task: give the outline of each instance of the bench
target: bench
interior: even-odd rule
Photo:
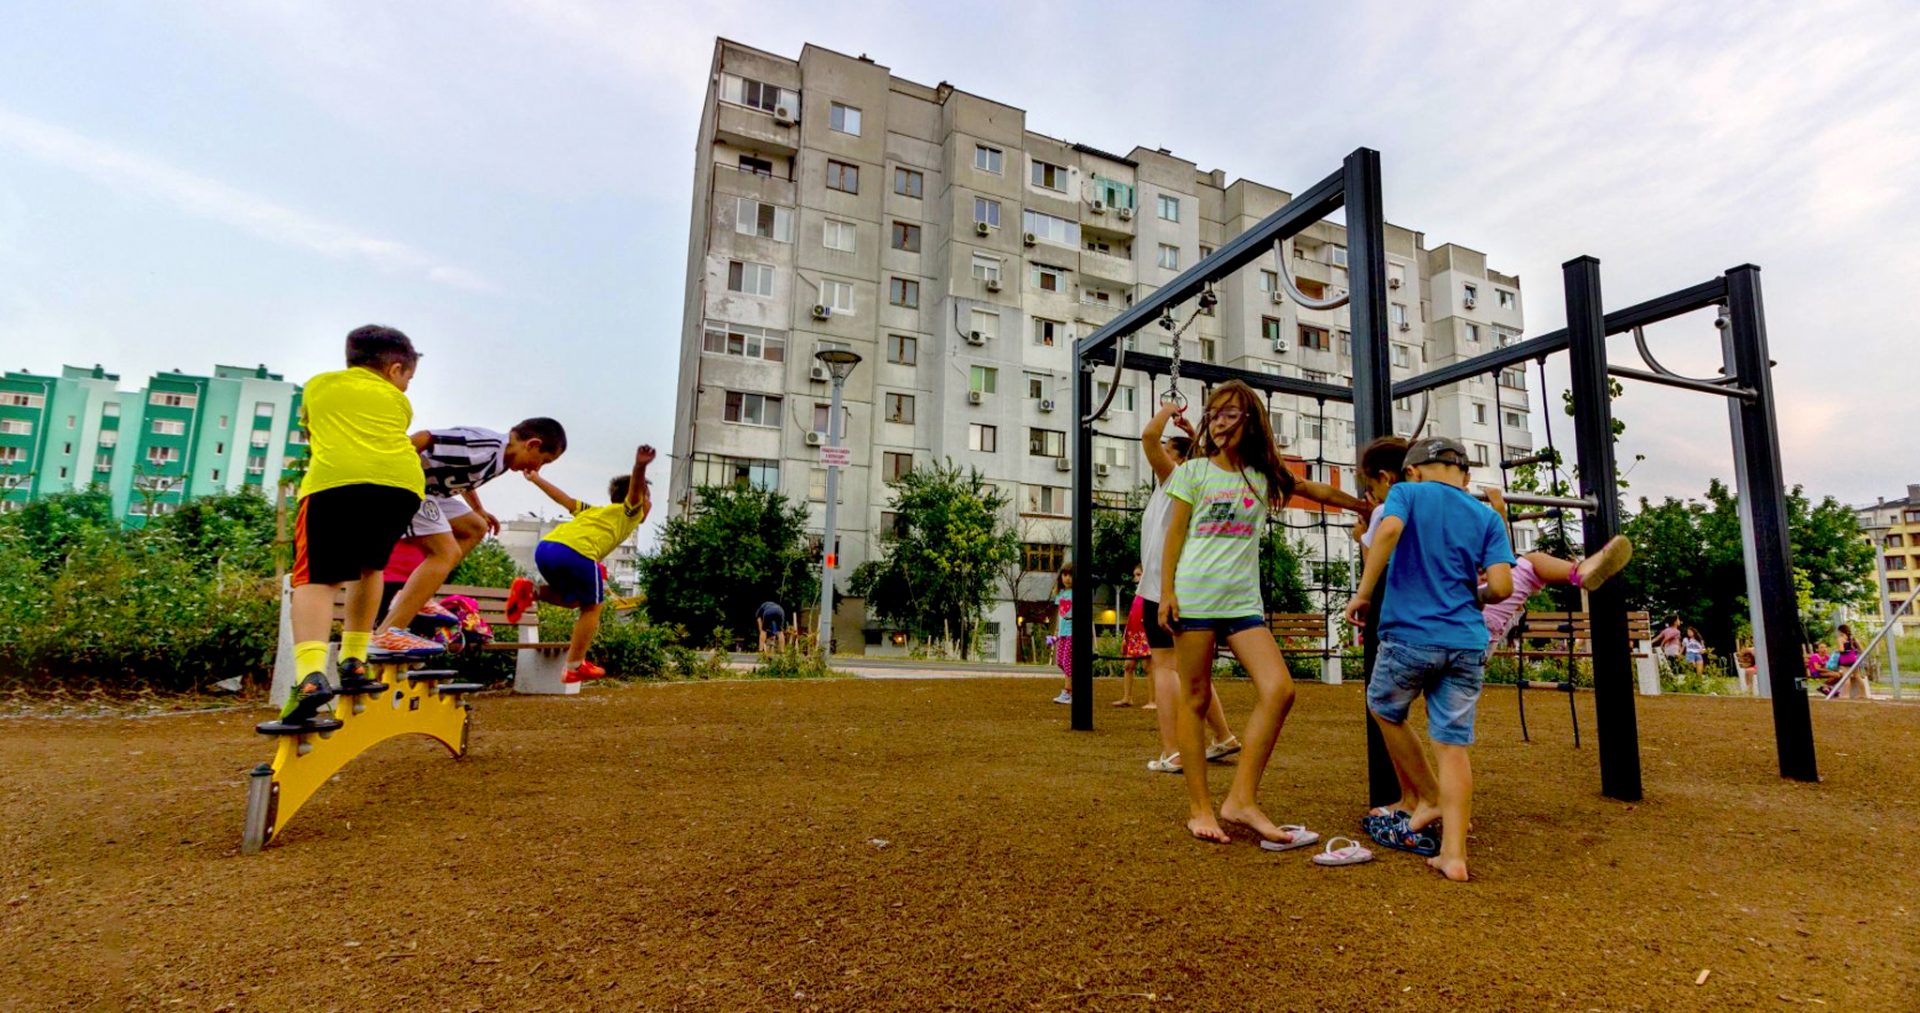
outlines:
[[[1523,669],[1528,659],[1592,659],[1591,622],[1587,612],[1529,611],[1521,616],[1518,638],[1494,651],[1492,657],[1515,659]],[[1643,610],[1627,613],[1627,632],[1641,695],[1658,695],[1660,691],[1657,664],[1652,645],[1653,631],[1650,614]],[[1564,688],[1562,683],[1528,682],[1528,688]]]
[[[441,587],[437,596],[464,595],[479,604],[481,614],[494,628],[495,640],[484,647],[483,651],[518,651],[513,687],[516,693],[551,695],[578,695],[581,685],[563,682],[567,641],[544,642],[539,639],[538,608],[529,608],[518,624],[509,623],[504,612],[508,589],[449,584]],[[269,703],[276,707],[283,703],[297,681],[294,665],[290,609],[292,589],[290,580],[283,580],[278,638]],[[345,620],[345,591],[336,596],[331,620],[338,622]],[[338,642],[329,644],[328,677],[337,683],[335,664]]]
[[[1308,655],[1318,659],[1318,679],[1332,686],[1343,682],[1341,650],[1338,641],[1339,614],[1316,613],[1269,613],[1267,617],[1268,628],[1285,657]],[[1216,658],[1231,657],[1231,650],[1224,640],[1216,640]]]

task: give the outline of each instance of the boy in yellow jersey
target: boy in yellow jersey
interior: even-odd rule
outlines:
[[[422,501],[425,479],[419,455],[410,439],[411,405],[405,393],[420,357],[405,334],[394,328],[368,324],[349,333],[345,343],[347,369],[315,375],[302,389],[302,422],[309,435],[311,457],[301,487],[295,527],[291,619],[298,683],[280,716],[287,722],[309,721],[335,695],[324,674],[334,598],[342,586],[348,587],[338,670],[340,693],[377,692],[382,684],[366,677],[370,634],[383,590],[383,570],[392,551]]]
[[[536,591],[533,582],[524,577],[514,580],[506,607],[508,622],[515,622],[536,599],[580,610],[573,629],[563,681],[571,683],[600,678],[607,673],[585,657],[597,629],[605,596],[600,561],[634,533],[647,516],[651,504],[644,471],[657,455],[653,447],[644,444],[637,449],[631,474],[616,477],[609,485],[610,506],[591,507],[560,490],[533,471],[526,474],[529,480],[575,516],[548,533],[536,547],[535,562],[545,583]]]

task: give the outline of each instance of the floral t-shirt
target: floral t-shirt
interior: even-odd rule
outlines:
[[[1194,459],[1179,465],[1167,482],[1168,495],[1193,507],[1185,544],[1177,562],[1167,558],[1162,565],[1175,565],[1175,589],[1181,617],[1198,619],[1230,619],[1265,615],[1259,580],[1260,540],[1268,513],[1266,479],[1251,469],[1233,473],[1220,468],[1207,459]]]
[[[1062,637],[1072,636],[1072,596],[1070,590],[1062,590],[1057,594],[1056,601],[1057,622],[1056,635]]]

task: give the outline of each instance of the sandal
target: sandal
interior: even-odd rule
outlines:
[[[1417,830],[1411,829],[1408,818],[1401,817],[1390,820],[1381,819],[1368,828],[1369,835],[1374,842],[1383,846],[1426,857],[1433,857],[1439,853],[1439,842],[1433,831],[1433,826]]]
[[[1281,852],[1317,843],[1321,839],[1319,834],[1299,825],[1280,825],[1278,829],[1289,834],[1289,839],[1283,842],[1266,840],[1260,841],[1260,846],[1264,851]]]
[[[1178,752],[1177,751],[1147,762],[1147,769],[1153,772],[1176,774],[1183,774],[1183,766]]]
[[[1206,750],[1206,761],[1211,762],[1221,762],[1242,750],[1242,744],[1236,736],[1230,735],[1227,739],[1209,745]]]
[[[1364,863],[1372,860],[1373,856],[1371,851],[1352,839],[1344,837],[1336,837],[1329,840],[1323,853],[1312,857],[1313,863],[1324,866],[1343,866]],[[1342,842],[1346,842],[1344,846],[1336,847]]]

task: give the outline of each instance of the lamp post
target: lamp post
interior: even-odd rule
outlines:
[[[828,458],[822,556],[821,595],[818,634],[819,644],[823,660],[830,656],[832,625],[833,573],[836,563],[836,513],[840,465],[837,454],[822,454]],[[862,359],[859,355],[847,349],[822,349],[814,356],[831,374],[831,402],[828,423],[828,448],[835,451],[841,447],[842,429],[842,398],[845,380]]]
[[[1882,522],[1876,518],[1875,522],[1865,527],[1873,546],[1876,572],[1876,600],[1883,626],[1881,639],[1885,642],[1888,662],[1888,671],[1894,699],[1902,699],[1902,679],[1899,667],[1899,646],[1896,642],[1897,632],[1893,625],[1899,617],[1893,616],[1888,597],[1884,547],[1892,526],[1890,522]]]

